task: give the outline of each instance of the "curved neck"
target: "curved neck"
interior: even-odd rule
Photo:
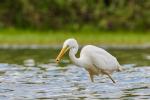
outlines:
[[[72,62],[78,66],[80,66],[81,63],[80,62],[79,58],[78,58],[75,56],[78,50],[79,49],[74,50],[76,49],[70,49],[69,54],[69,56]]]

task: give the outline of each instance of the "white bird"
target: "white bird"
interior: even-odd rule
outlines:
[[[107,75],[113,82],[114,84],[115,82],[111,76],[111,74],[115,71],[121,71],[121,66],[115,57],[113,56],[109,53],[103,49],[92,45],[88,45],[84,46],[80,53],[80,57],[78,59],[75,55],[77,54],[78,50],[78,44],[76,40],[74,39],[68,39],[64,42],[61,52],[59,54],[56,59],[56,62],[59,63],[64,54],[69,50],[69,56],[71,60],[74,64],[78,66],[86,69],[89,73],[90,78],[93,83],[94,81],[93,76],[96,75],[102,74],[103,75]]]

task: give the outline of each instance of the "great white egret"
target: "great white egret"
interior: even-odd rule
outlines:
[[[56,59],[56,62],[59,63],[64,54],[69,50],[70,50],[69,52],[69,56],[72,62],[76,65],[80,67],[82,67],[86,69],[89,73],[90,78],[93,83],[94,81],[93,76],[96,75],[102,74],[106,75],[111,79],[114,84],[115,82],[111,76],[111,74],[115,71],[120,71],[121,69],[121,67],[119,63],[116,58],[109,53],[103,49],[92,45],[88,45],[84,46],[80,53],[80,57],[78,59],[75,55],[77,54],[78,50],[78,44],[76,40],[74,39],[67,39],[64,43],[62,49]]]

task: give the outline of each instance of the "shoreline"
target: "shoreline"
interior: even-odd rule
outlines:
[[[121,31],[111,31],[113,32],[107,31],[89,31],[87,30],[75,32],[56,31],[46,31],[48,32],[40,31],[25,30],[11,29],[2,29],[4,30],[0,30],[0,48],[60,48],[65,40],[69,38],[75,38],[78,42],[80,46],[86,45],[89,44],[96,45],[105,48],[150,48],[150,31],[148,32],[139,32]]]

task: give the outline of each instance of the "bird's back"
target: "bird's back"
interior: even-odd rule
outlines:
[[[118,62],[116,58],[109,53],[103,49],[92,45],[86,45],[88,46],[83,47],[82,51],[81,49],[80,57],[82,57],[88,60],[89,62],[87,63],[92,64],[97,67],[105,70],[107,69],[108,70],[113,70],[111,71],[119,69],[120,64]]]

